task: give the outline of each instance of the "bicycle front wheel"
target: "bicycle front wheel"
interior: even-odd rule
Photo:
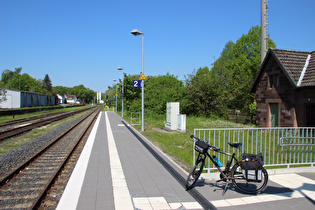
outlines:
[[[185,186],[187,190],[191,189],[196,182],[200,176],[202,172],[205,162],[205,158],[206,158],[205,154],[201,154],[199,153],[198,157],[195,163],[195,164],[191,170],[186,181],[186,182]]]
[[[232,181],[234,186],[239,190],[242,192],[249,194],[255,194],[260,193],[266,188],[268,181],[268,174],[265,168],[262,168],[261,171],[261,181],[250,181],[246,179],[241,168],[239,164],[236,163],[231,170]]]

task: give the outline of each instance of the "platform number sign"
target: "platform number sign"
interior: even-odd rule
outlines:
[[[141,80],[133,80],[133,88],[138,89],[142,88],[141,87]]]

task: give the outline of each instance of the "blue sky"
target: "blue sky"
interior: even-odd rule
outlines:
[[[127,74],[139,74],[141,70],[141,36],[135,37],[130,32],[134,29],[140,29],[144,34],[144,75],[163,75],[169,72],[184,81],[185,75],[192,74],[194,70],[200,67],[209,66],[218,58],[226,43],[230,40],[234,42],[249,30],[253,26],[260,25],[260,0],[113,0],[0,0],[0,71],[7,69],[13,70],[17,67],[23,67],[22,73],[26,73],[37,79],[42,79],[48,74],[54,86],[62,86],[71,87],[82,84],[86,87],[96,91],[105,92],[113,83],[113,79],[122,79],[122,72],[116,69],[122,66]],[[269,33],[279,49],[286,49],[304,51],[315,51],[315,12],[315,0],[269,0]]]

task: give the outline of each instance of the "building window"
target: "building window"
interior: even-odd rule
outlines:
[[[276,75],[275,76],[275,81],[276,79],[275,83],[275,87],[278,88],[279,86],[279,74],[278,74]]]
[[[273,75],[269,75],[269,88],[273,88],[273,83],[274,83],[273,79]]]
[[[274,75],[269,75],[269,86],[270,90],[272,88],[278,88],[279,86],[279,79],[280,81],[279,76],[279,74],[272,74]]]

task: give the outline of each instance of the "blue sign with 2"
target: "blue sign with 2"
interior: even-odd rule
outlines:
[[[133,80],[133,88],[140,89],[141,87],[141,80]]]

